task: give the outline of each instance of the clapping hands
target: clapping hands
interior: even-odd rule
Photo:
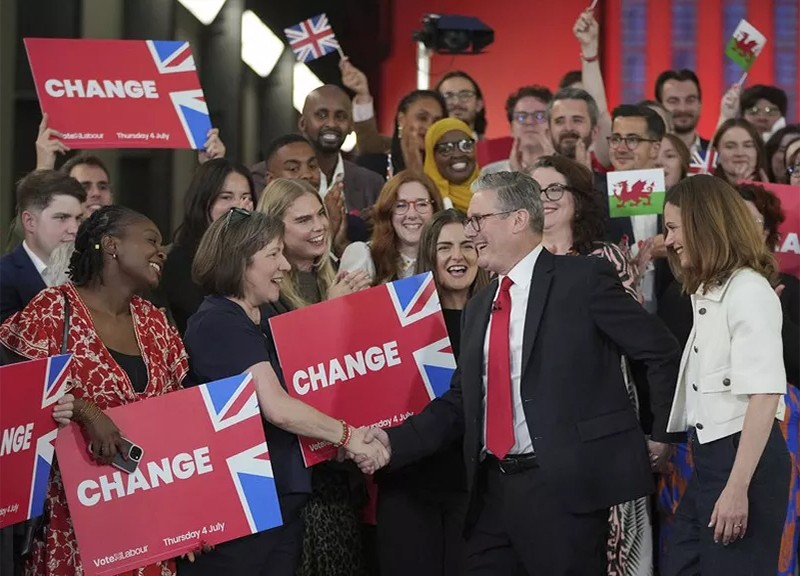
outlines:
[[[389,463],[391,456],[391,448],[388,435],[383,429],[375,427],[363,427],[353,431],[352,438],[346,448],[346,457],[353,460],[364,474],[372,474]]]

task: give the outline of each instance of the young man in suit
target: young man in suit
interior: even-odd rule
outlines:
[[[391,450],[390,466],[399,467],[436,452],[463,433],[469,503],[465,532],[468,539],[465,575],[512,574],[519,563],[528,574],[605,576],[609,507],[653,492],[652,466],[666,456],[666,424],[677,375],[679,347],[667,329],[624,292],[613,266],[604,259],[552,255],[541,246],[544,217],[539,185],[526,174],[502,172],[481,177],[474,184],[465,231],[478,250],[479,265],[498,277],[466,305],[462,325],[462,349],[450,391],[398,427],[369,433]],[[656,416],[650,452],[625,389],[620,363],[620,353],[647,363],[653,409]],[[363,471],[376,468],[380,463],[360,462]]]
[[[73,242],[82,218],[87,195],[81,184],[75,179],[61,172],[52,170],[37,170],[24,177],[17,186],[17,212],[23,229],[24,237],[23,243],[0,260],[0,322],[21,309],[44,288],[57,284],[50,266],[50,255],[63,243]]]

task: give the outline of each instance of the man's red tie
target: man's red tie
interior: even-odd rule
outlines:
[[[509,291],[513,281],[507,276],[502,279],[499,292],[493,307],[490,332],[487,380],[486,433],[486,447],[497,458],[503,459],[515,443],[513,420],[509,333],[510,327],[511,298]]]

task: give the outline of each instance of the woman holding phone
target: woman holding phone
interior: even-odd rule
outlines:
[[[77,234],[68,272],[73,282],[41,291],[23,310],[12,316],[0,327],[0,342],[10,356],[23,360],[43,359],[67,351],[73,355],[69,369],[70,393],[56,416],[64,423],[72,420],[80,424],[89,439],[92,455],[100,464],[111,464],[120,452],[127,455],[127,445],[115,423],[104,413],[108,409],[178,390],[188,370],[187,356],[180,338],[159,309],[137,295],[157,287],[165,258],[160,231],[150,219],[132,210],[119,206],[107,206],[98,210],[82,223]],[[30,575],[67,576],[83,574],[82,562],[73,529],[58,463],[55,459],[47,492],[42,530],[34,534],[31,553],[26,559],[25,572]],[[175,561],[166,561],[133,571],[138,576],[175,576]]]

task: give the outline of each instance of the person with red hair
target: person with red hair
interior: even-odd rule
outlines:
[[[389,180],[383,188],[375,205],[374,214],[374,227],[371,240],[367,243],[354,242],[345,249],[340,262],[340,271],[367,270],[374,285],[390,282],[413,275],[422,228],[443,206],[442,196],[433,181],[423,173],[404,170]]]

